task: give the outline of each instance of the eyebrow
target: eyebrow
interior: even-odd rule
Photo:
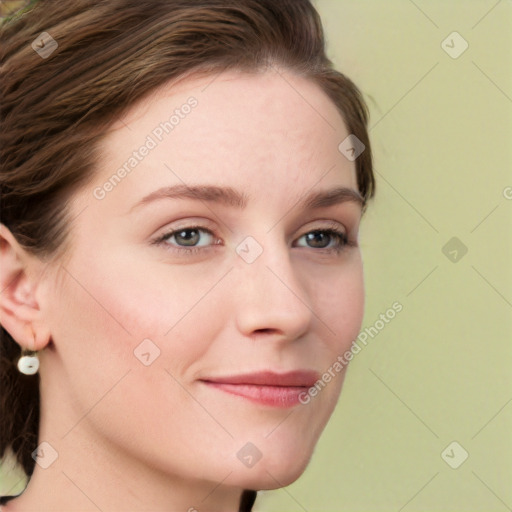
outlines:
[[[222,187],[211,185],[175,185],[161,188],[145,196],[128,211],[131,212],[135,209],[158,200],[167,199],[191,199],[221,204],[227,206],[243,210],[248,205],[248,196],[231,187]],[[301,199],[294,205],[306,209],[316,209],[323,208],[347,202],[354,202],[359,204],[362,208],[365,203],[364,199],[358,191],[354,189],[340,186],[335,188],[311,192]]]

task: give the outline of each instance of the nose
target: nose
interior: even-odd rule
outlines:
[[[248,337],[267,335],[283,341],[293,341],[303,336],[311,327],[311,323],[314,317],[313,306],[304,280],[305,276],[299,275],[298,269],[293,267],[288,248],[283,245],[276,248],[275,242],[272,248],[267,247],[255,261],[248,263],[241,259],[237,261],[233,278],[236,283],[236,290],[233,295],[236,321],[239,332]]]

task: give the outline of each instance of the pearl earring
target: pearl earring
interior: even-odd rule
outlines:
[[[40,365],[37,351],[22,348],[21,352],[21,356],[18,361],[17,366],[20,373],[27,375],[33,375],[37,373]],[[36,335],[31,325],[30,327],[31,332],[34,339],[33,344],[35,347],[36,339]]]
[[[37,373],[39,368],[39,360],[37,352],[22,349],[22,354],[19,360],[17,365],[18,369],[22,374],[29,375],[33,375]]]

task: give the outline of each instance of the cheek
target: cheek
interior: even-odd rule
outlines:
[[[201,321],[205,308],[212,307],[213,295],[206,292],[219,280],[218,269],[209,276],[193,276],[191,272],[158,264],[145,264],[142,272],[136,259],[92,257],[86,263],[86,258],[71,261],[62,276],[61,285],[53,294],[52,330],[57,356],[49,359],[44,378],[46,387],[59,394],[59,401],[69,413],[59,424],[63,436],[84,412],[95,408],[80,425],[80,429],[88,425],[112,442],[128,444],[141,428],[150,433],[149,439],[168,437],[183,439],[196,417],[203,418],[204,413],[180,385],[188,369],[202,359],[217,331],[213,320]],[[176,416],[176,411],[182,411],[184,421],[170,427],[169,418]]]
[[[93,364],[101,364],[112,369],[143,366],[137,357],[149,351],[151,360],[158,355],[154,362],[158,366],[179,371],[187,367],[204,353],[216,331],[215,316],[211,316],[208,322],[201,321],[205,307],[211,307],[212,295],[207,294],[223,274],[220,268],[200,276],[190,268],[165,266],[161,263],[149,262],[103,251],[102,257],[77,258],[70,263],[62,281],[62,286],[56,291],[52,302],[56,305],[53,338],[62,354],[62,360],[71,365],[89,365],[89,373],[94,372]],[[75,357],[78,351],[80,358]]]
[[[325,334],[322,339],[330,353],[338,355],[346,350],[358,335],[361,327],[364,313],[364,283],[362,262],[359,251],[353,253],[351,259],[344,265],[337,267],[335,271],[331,269],[323,269],[321,274],[317,274],[314,280],[310,280],[313,307],[319,319],[319,328]]]

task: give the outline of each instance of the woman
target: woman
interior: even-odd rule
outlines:
[[[110,1],[76,0],[62,3],[41,1],[8,21],[1,29],[2,119],[0,321],[2,325],[0,454],[14,453],[30,479],[22,495],[4,498],[3,510],[199,510],[218,511],[251,510],[258,489],[277,489],[295,481],[305,469],[340,394],[346,367],[332,368],[340,354],[346,353],[361,327],[364,302],[363,268],[358,242],[358,224],[374,189],[366,106],[355,84],[334,69],[325,55],[321,22],[309,0],[118,0]]]

